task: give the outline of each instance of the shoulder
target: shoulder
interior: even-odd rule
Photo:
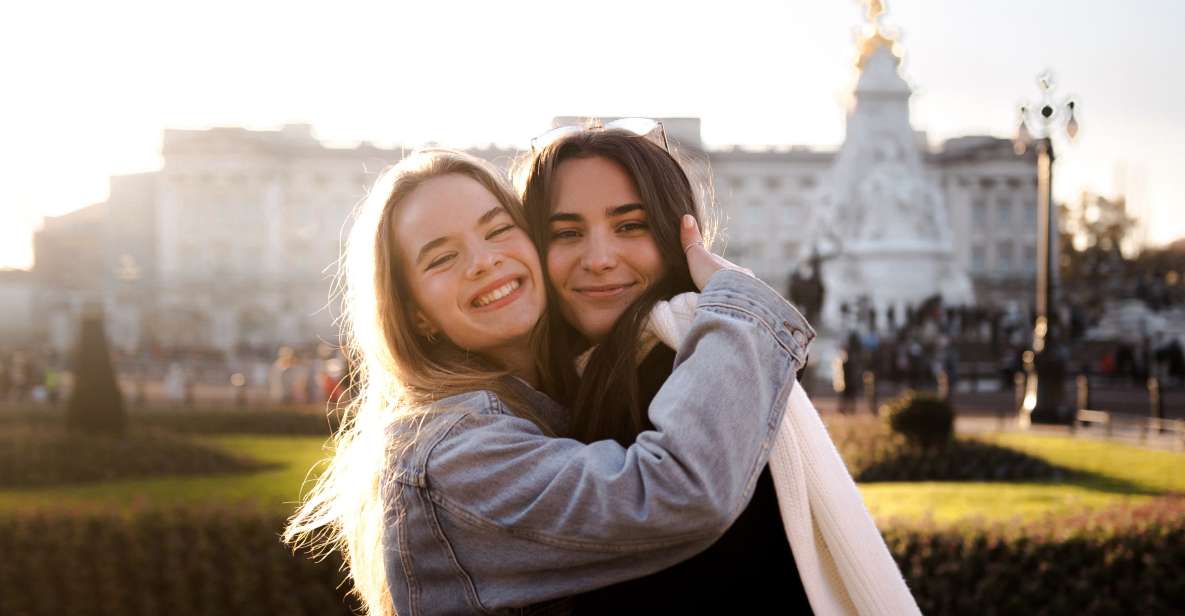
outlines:
[[[768,332],[799,361],[803,362],[811,343],[815,337],[815,331],[798,310],[776,291],[752,275],[734,270],[725,269],[714,274],[705,288],[694,300],[694,314],[701,315],[707,313],[744,320],[758,325]],[[691,304],[692,298],[679,298],[680,308],[685,311]]]
[[[531,421],[517,417],[494,392],[487,390],[476,390],[443,398],[432,403],[426,408],[394,421],[389,429],[388,439],[404,443],[394,457],[393,463],[402,482],[422,486],[426,484],[430,459],[437,459],[444,455],[463,455],[465,451],[508,435],[520,434],[541,435],[539,428]]]

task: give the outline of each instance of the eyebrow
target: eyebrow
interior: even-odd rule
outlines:
[[[449,237],[438,237],[428,242],[422,246],[418,252],[415,260],[416,264],[422,262],[429,252],[447,241]],[[500,205],[492,208],[481,215],[478,220],[476,226],[480,226],[488,223],[500,214],[508,215],[505,209]]]
[[[636,211],[640,211],[644,209],[641,203],[630,203],[606,209],[606,215],[611,218],[621,216]],[[579,222],[584,219],[580,214],[565,212],[553,213],[549,218],[549,222]]]

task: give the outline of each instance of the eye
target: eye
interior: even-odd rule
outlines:
[[[456,253],[445,253],[433,259],[426,265],[425,270],[431,270],[442,266],[448,263],[454,258]]]
[[[579,238],[581,234],[577,229],[568,227],[570,228],[560,228],[552,230],[551,239],[553,241],[574,239]]]
[[[644,231],[648,229],[648,223],[643,220],[630,220],[624,222],[618,226],[617,231],[625,233],[639,231]]]
[[[507,224],[496,228],[489,232],[486,237],[487,240],[493,239],[504,234],[512,229],[517,228],[512,224]]]

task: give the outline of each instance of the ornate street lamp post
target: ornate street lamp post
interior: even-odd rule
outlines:
[[[1052,194],[1054,151],[1051,137],[1054,132],[1064,128],[1070,141],[1077,135],[1078,123],[1075,117],[1075,101],[1069,99],[1059,102],[1054,101],[1052,76],[1047,71],[1037,79],[1043,96],[1037,105],[1024,104],[1020,108],[1020,123],[1015,143],[1017,154],[1023,154],[1030,146],[1036,150],[1038,166],[1038,223],[1036,285],[1036,319],[1033,336],[1033,348],[1024,354],[1026,378],[1025,393],[1019,412],[1020,423],[1027,426],[1031,423],[1070,423],[1073,413],[1063,401],[1067,365],[1066,349],[1061,343],[1055,303],[1056,293],[1056,255],[1057,235]]]

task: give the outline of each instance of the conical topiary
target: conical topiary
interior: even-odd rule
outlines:
[[[115,375],[104,330],[102,310],[93,308],[84,311],[81,321],[79,340],[74,359],[74,385],[67,408],[67,427],[72,430],[91,433],[121,434],[125,431],[127,420],[122,397]]]

